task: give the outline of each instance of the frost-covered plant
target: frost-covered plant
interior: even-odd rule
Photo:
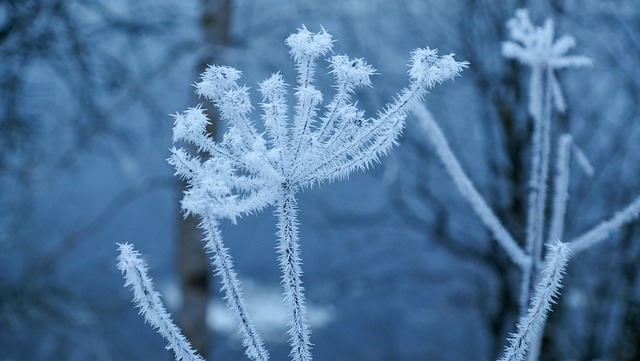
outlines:
[[[559,68],[587,66],[591,63],[587,57],[566,55],[567,51],[574,47],[576,41],[568,35],[555,40],[552,20],[547,20],[543,26],[537,27],[532,24],[526,10],[519,10],[507,24],[512,39],[503,44],[503,55],[507,58],[513,58],[532,69],[530,85],[529,112],[533,120],[532,155],[529,187],[525,249],[521,248],[518,243],[502,224],[465,173],[449,146],[441,130],[426,107],[420,103],[415,109],[421,128],[430,140],[455,184],[493,236],[523,273],[521,292],[521,314],[516,333],[511,336],[501,361],[528,360],[534,361],[538,359],[542,331],[548,314],[561,286],[562,275],[570,256],[584,250],[605,239],[621,226],[638,218],[640,211],[640,197],[617,213],[574,240],[564,242],[564,222],[568,197],[569,169],[569,153],[572,148],[577,160],[588,175],[594,171],[583,154],[575,144],[569,134],[559,136],[553,198],[551,204],[551,219],[547,219],[547,189],[549,174],[551,133],[551,121],[554,110],[564,113],[566,106],[555,72]],[[545,242],[549,247],[544,261],[543,246]]]
[[[411,54],[409,75],[410,83],[373,118],[366,117],[351,97],[357,87],[371,86],[370,77],[376,71],[362,59],[354,59],[342,54],[329,57],[329,72],[335,79],[335,95],[327,104],[322,115],[318,115],[324,96],[314,85],[315,65],[317,59],[332,51],[332,37],[324,30],[314,33],[303,27],[286,39],[297,73],[297,84],[294,95],[296,102],[290,117],[287,101],[287,85],[280,74],[274,74],[259,85],[264,131],[258,130],[250,117],[252,110],[248,87],[238,85],[241,72],[228,66],[209,66],[196,85],[196,93],[213,102],[228,128],[221,141],[215,141],[205,132],[209,119],[200,105],[175,116],[174,142],[185,141],[207,156],[205,160],[193,155],[183,148],[173,149],[170,161],[177,173],[189,183],[181,204],[186,213],[200,215],[205,233],[206,249],[211,252],[216,274],[221,276],[226,303],[239,321],[247,356],[252,359],[267,360],[268,355],[245,307],[238,280],[218,229],[219,221],[226,218],[234,222],[240,216],[274,206],[277,219],[278,255],[285,304],[289,313],[290,356],[295,361],[311,360],[310,341],[303,288],[297,214],[296,192],[323,182],[343,179],[356,170],[367,168],[394,145],[402,130],[407,115],[432,87],[456,76],[467,66],[467,62],[456,62],[452,55],[438,56],[437,51],[429,48],[416,49]],[[145,283],[146,275],[136,271],[130,272],[126,269],[127,284]],[[133,253],[121,247],[121,263],[127,262]],[[159,300],[147,300],[136,295],[136,303],[154,303]],[[141,307],[141,310],[153,309],[164,310],[159,307]],[[177,338],[162,334],[172,342]]]
[[[329,57],[329,69],[335,80],[335,94],[318,116],[324,96],[314,85],[315,61],[332,50],[332,37],[323,30],[315,34],[303,28],[286,39],[298,74],[294,95],[296,102],[291,115],[287,103],[287,86],[279,73],[260,83],[263,128],[258,129],[250,117],[252,109],[248,88],[238,84],[240,71],[227,66],[210,66],[196,85],[196,92],[214,103],[221,117],[230,126],[220,142],[211,139],[206,130],[209,119],[200,105],[175,116],[174,142],[185,141],[207,156],[204,160],[182,148],[173,150],[170,162],[189,184],[181,204],[185,213],[199,215],[205,238],[205,247],[211,254],[216,274],[222,279],[222,287],[228,307],[238,320],[247,356],[252,359],[267,361],[269,356],[246,308],[231,257],[224,246],[218,225],[223,218],[234,222],[239,217],[274,205],[278,228],[278,258],[281,270],[284,301],[289,313],[290,356],[295,361],[312,360],[303,288],[296,201],[297,192],[323,182],[343,179],[355,170],[367,168],[390,149],[401,133],[406,116],[413,110],[425,135],[429,138],[455,184],[496,240],[522,272],[521,317],[500,361],[537,360],[546,317],[559,294],[564,271],[570,257],[602,241],[621,226],[638,218],[640,211],[640,198],[574,240],[564,241],[564,222],[568,197],[570,150],[587,174],[594,171],[569,134],[559,136],[552,201],[547,200],[550,166],[551,120],[555,111],[562,112],[567,108],[554,72],[560,68],[586,66],[591,63],[586,57],[565,55],[576,44],[569,35],[554,40],[553,22],[548,21],[541,27],[533,26],[525,10],[520,10],[508,23],[511,39],[503,44],[503,55],[531,67],[529,112],[533,120],[532,153],[528,200],[526,239],[519,243],[504,226],[465,173],[432,115],[420,101],[431,87],[458,75],[468,64],[454,60],[452,55],[438,56],[436,51],[428,48],[414,50],[411,56],[408,87],[373,118],[367,118],[351,98],[357,86],[371,86],[370,77],[376,71],[363,60],[337,55]],[[168,316],[146,274],[146,266],[131,245],[120,245],[119,267],[134,291],[134,300],[147,320],[167,339],[178,360],[200,360]]]

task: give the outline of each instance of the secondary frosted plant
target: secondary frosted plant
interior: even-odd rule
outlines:
[[[510,338],[501,361],[538,360],[542,332],[548,315],[560,289],[564,270],[571,256],[604,239],[624,224],[636,219],[640,211],[640,197],[622,210],[571,242],[563,242],[569,179],[569,152],[573,150],[577,161],[589,176],[594,170],[569,135],[565,133],[559,137],[550,221],[546,219],[547,197],[550,158],[551,122],[553,111],[564,112],[566,107],[555,73],[557,69],[590,65],[590,59],[580,56],[565,55],[575,44],[573,37],[565,36],[555,40],[553,23],[549,20],[542,26],[537,27],[532,24],[526,10],[519,10],[514,18],[507,23],[511,39],[503,44],[503,56],[516,59],[531,68],[529,112],[533,121],[533,130],[531,150],[532,155],[528,199],[526,237],[524,250],[501,222],[465,173],[432,115],[424,105],[420,104],[414,110],[425,136],[430,140],[455,184],[496,240],[522,272],[523,276],[521,287],[521,315],[516,332]],[[546,242],[548,250],[543,256],[543,246]],[[548,223],[548,229],[545,235],[545,227]]]

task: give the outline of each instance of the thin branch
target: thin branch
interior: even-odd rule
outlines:
[[[232,259],[223,243],[214,215],[207,214],[202,217],[202,227],[205,232],[206,249],[212,254],[211,260],[217,275],[221,277],[222,281],[222,290],[225,294],[224,298],[228,307],[233,313],[239,324],[243,337],[243,344],[246,348],[245,353],[251,359],[259,361],[267,361],[269,356],[261,336],[256,329],[252,320],[246,309],[244,298],[241,290],[239,281],[233,265]]]
[[[420,103],[414,107],[414,113],[419,119],[420,128],[431,141],[435,148],[446,169],[461,193],[465,197],[481,220],[492,233],[494,237],[510,257],[512,261],[518,265],[521,269],[525,269],[528,265],[530,261],[511,235],[505,228],[465,173],[450,147],[440,128],[435,121],[426,106]]]
[[[535,292],[530,305],[526,314],[521,317],[517,327],[517,333],[510,338],[510,345],[506,348],[505,353],[499,361],[522,361],[525,357],[532,341],[540,334],[544,327],[548,313],[551,311],[551,306],[558,294],[566,265],[572,252],[566,243],[558,242],[550,246],[545,267],[542,273],[542,278],[536,287]]]
[[[169,342],[167,349],[173,350],[176,360],[181,361],[205,361],[202,357],[196,354],[189,342],[172,320],[161,301],[159,293],[154,288],[151,280],[147,274],[147,267],[146,263],[131,244],[119,244],[118,269],[123,273],[125,280],[125,286],[130,286],[134,294],[134,302],[139,309],[140,314],[144,316],[146,322],[148,323]]]
[[[556,163],[556,174],[554,184],[554,188],[553,205],[550,228],[548,237],[549,241],[561,240],[564,233],[564,222],[568,197],[569,173],[569,155],[572,144],[572,137],[568,134],[563,134],[558,141],[558,149]]]
[[[602,222],[587,232],[568,243],[573,252],[577,253],[585,250],[604,240],[614,232],[620,229],[622,226],[635,220],[640,216],[640,196],[631,203],[621,210],[617,212],[610,218]]]

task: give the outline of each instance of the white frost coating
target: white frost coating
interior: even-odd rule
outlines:
[[[290,312],[289,328],[288,332],[291,349],[290,356],[293,361],[311,361],[311,353],[310,330],[307,318],[307,311],[302,280],[302,274],[297,216],[297,208],[294,194],[290,188],[284,187],[277,207],[276,214],[278,218],[278,259],[282,273],[281,281],[284,291],[284,303]]]
[[[332,39],[324,30],[314,34],[304,27],[287,39],[298,71],[294,120],[290,122],[287,115],[289,108],[286,103],[287,86],[280,74],[275,74],[260,84],[262,116],[267,131],[265,137],[257,132],[250,118],[251,107],[247,88],[236,84],[242,72],[226,66],[210,65],[196,85],[196,92],[212,101],[219,110],[223,120],[229,123],[229,129],[218,143],[208,136],[205,128],[209,121],[201,105],[175,116],[174,141],[183,140],[210,154],[206,163],[190,157],[185,149],[174,149],[170,162],[189,183],[189,193],[197,193],[217,204],[212,210],[218,217],[232,219],[276,203],[275,195],[285,181],[296,189],[327,181],[342,179],[354,171],[366,168],[389,150],[399,136],[410,108],[426,94],[428,89],[458,75],[468,64],[455,61],[452,55],[438,56],[437,51],[429,48],[415,50],[412,54],[409,73],[410,85],[399,93],[395,101],[386,105],[376,118],[367,118],[351,98],[356,87],[371,86],[370,77],[376,70],[361,59],[352,59],[345,55],[332,56],[330,60],[330,72],[335,78],[336,94],[327,105],[323,116],[318,119],[317,113],[324,96],[312,85],[316,58],[331,51]],[[203,209],[195,195],[183,199],[183,208],[188,212],[202,215]]]

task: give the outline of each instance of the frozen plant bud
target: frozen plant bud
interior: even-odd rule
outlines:
[[[354,86],[360,86],[362,85],[371,86],[370,76],[375,74],[375,69],[364,61],[364,59],[351,59],[347,56],[343,55],[332,56],[330,68],[333,69],[329,72],[334,75],[339,85],[340,84],[351,84]]]
[[[332,46],[332,37],[323,29],[317,33],[312,33],[304,26],[296,33],[291,35],[286,39],[286,43],[290,48],[290,52],[296,62],[306,57],[313,59],[325,54],[331,50]]]
[[[452,54],[441,57],[437,56],[437,49],[423,48],[418,48],[412,52],[411,57],[409,74],[410,78],[420,84],[424,84],[428,87],[432,87],[456,76],[465,68],[468,67],[468,62],[459,62],[455,61]]]
[[[221,97],[221,101],[219,107],[223,116],[231,120],[238,119],[246,116],[250,113],[252,108],[247,88],[245,87],[235,89],[231,89],[224,92]]]
[[[195,85],[196,87],[196,92],[199,96],[203,96],[210,100],[217,100],[225,90],[232,89],[237,87],[236,81],[240,78],[242,73],[238,70],[232,67],[226,66],[210,65],[201,76],[201,81]]]
[[[264,98],[273,97],[273,95],[277,95],[284,94],[286,88],[286,84],[281,74],[277,73],[271,75],[271,76],[259,84],[259,89],[262,94]]]
[[[168,161],[168,162],[175,167],[176,171],[174,175],[178,175],[181,179],[186,180],[190,180],[194,179],[201,170],[202,166],[198,157],[191,157],[184,148],[178,148],[173,147],[171,150],[172,154]]]
[[[200,104],[194,108],[190,108],[182,114],[174,114],[173,142],[181,140],[192,142],[196,141],[199,136],[205,133],[206,126],[210,123]]]

